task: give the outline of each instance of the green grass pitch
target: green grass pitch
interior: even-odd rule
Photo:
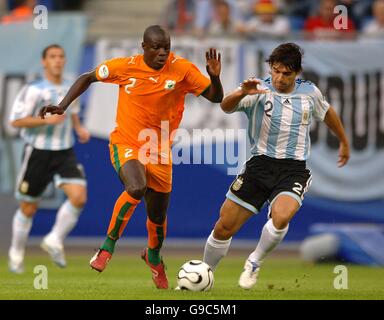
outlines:
[[[149,269],[140,258],[140,249],[135,255],[124,252],[126,250],[118,250],[105,271],[100,274],[90,269],[88,262],[92,252],[81,253],[75,252],[67,254],[68,264],[67,269],[60,269],[53,264],[48,257],[42,253],[36,252],[27,255],[25,274],[17,275],[8,272],[5,255],[1,256],[0,273],[0,299],[98,299],[155,300],[217,300],[298,299],[384,299],[384,268],[375,268],[351,265],[347,265],[348,275],[348,289],[335,290],[333,286],[335,277],[334,268],[337,264],[307,265],[298,259],[280,257],[275,254],[267,259],[261,270],[256,288],[247,291],[240,288],[237,283],[244,261],[243,255],[230,255],[223,260],[215,274],[215,283],[213,289],[208,292],[197,292],[175,291],[177,271],[182,264],[188,260],[197,258],[195,254],[188,254],[188,250],[181,254],[167,253],[164,258],[167,268],[167,272],[171,288],[167,290],[157,290],[152,283]],[[46,265],[48,272],[48,289],[34,289],[34,278],[39,275],[33,273],[35,265]]]

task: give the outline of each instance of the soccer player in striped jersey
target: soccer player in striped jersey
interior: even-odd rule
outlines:
[[[225,113],[244,112],[248,118],[248,134],[251,146],[251,157],[245,164],[242,170],[230,187],[220,211],[220,217],[206,242],[203,259],[214,269],[227,253],[232,237],[250,217],[259,212],[267,200],[269,204],[268,221],[263,228],[257,247],[248,257],[239,280],[240,288],[249,289],[255,285],[260,268],[266,256],[282,241],[288,230],[289,223],[301,206],[305,194],[311,183],[311,172],[305,167],[310,149],[310,126],[313,120],[323,121],[339,139],[339,168],[346,164],[350,156],[349,145],[341,122],[335,111],[329,104],[314,84],[297,78],[302,69],[302,49],[294,43],[286,43],[275,48],[267,61],[270,67],[270,77],[263,80],[252,78],[244,81],[238,88],[223,99],[221,107]]]
[[[50,233],[44,237],[41,246],[51,257],[58,266],[65,267],[66,263],[63,246],[63,241],[76,224],[83,207],[86,202],[86,182],[83,170],[77,160],[72,147],[74,143],[73,132],[74,128],[80,143],[86,143],[90,137],[89,131],[81,125],[78,114],[79,110],[79,104],[75,102],[70,113],[63,115],[55,115],[46,119],[37,118],[40,108],[49,103],[56,104],[64,97],[70,86],[70,82],[63,78],[65,62],[65,52],[61,46],[54,44],[45,48],[42,53],[42,63],[44,70],[44,77],[24,86],[17,96],[12,108],[10,119],[11,125],[17,128],[21,128],[21,135],[25,142],[22,164],[19,174],[16,187],[16,197],[20,204],[13,218],[11,245],[9,251],[9,268],[11,272],[20,273],[24,271],[24,257],[25,247],[32,224],[33,217],[37,210],[40,197],[49,183],[54,180],[55,186],[62,189],[67,196],[67,200],[62,204],[57,213],[56,220]]]
[[[220,103],[224,94],[220,80],[221,58],[213,48],[206,52],[206,67],[209,78],[203,74],[194,64],[170,51],[171,43],[169,33],[158,25],[147,27],[144,33],[142,45],[144,53],[128,57],[117,58],[102,62],[96,69],[82,75],[76,81],[59,105],[45,106],[40,113],[43,118],[46,113],[63,114],[71,102],[89,87],[91,83],[100,81],[119,85],[119,97],[117,109],[116,126],[110,137],[110,151],[111,161],[121,181],[124,185],[124,189],[115,204],[105,240],[98,251],[90,261],[90,267],[99,272],[103,271],[112,257],[116,244],[137,206],[144,197],[147,215],[148,246],[142,251],[142,258],[151,270],[154,283],[158,289],[168,289],[168,282],[160,253],[167,229],[167,212],[172,186],[172,161],[171,156],[172,132],[177,129],[182,118],[186,93],[200,95],[212,102]],[[148,143],[140,134],[149,131],[158,138],[165,136],[160,142],[156,139],[152,147],[147,148]],[[169,124],[169,130],[163,129],[162,123]],[[149,159],[144,156],[150,148]]]

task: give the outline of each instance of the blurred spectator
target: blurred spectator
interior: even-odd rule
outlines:
[[[0,0],[0,12],[2,13],[6,11],[6,3],[5,2],[1,2]]]
[[[64,11],[73,10],[78,10],[82,9],[85,0],[37,0],[35,5],[41,5],[45,6],[48,10],[66,10]],[[11,10],[15,8],[19,5],[20,1],[21,0],[8,0],[8,6],[9,10]]]
[[[307,18],[312,12],[314,1],[312,0],[285,0],[284,12],[289,16],[299,17],[303,18]]]
[[[311,39],[326,39],[330,40],[343,39],[350,39],[355,37],[355,27],[353,21],[347,16],[347,29],[335,29],[334,24],[335,18],[339,15],[334,13],[334,9],[337,4],[336,0],[321,0],[317,16],[311,17],[306,20],[304,28],[307,33],[308,31],[307,37]]]
[[[363,35],[371,37],[384,37],[384,0],[377,0],[373,3],[372,8],[373,20],[372,20],[368,23],[367,23],[363,29]]]
[[[195,4],[195,0],[172,0],[167,7],[164,15],[163,19],[160,24],[165,26],[168,30],[172,32],[179,33],[189,32],[193,30],[194,26]]]
[[[15,7],[9,14],[2,17],[1,22],[3,24],[9,24],[26,21],[27,20],[32,19],[33,15],[33,10],[36,5],[36,0],[17,0],[19,1],[15,1]]]
[[[196,5],[195,24],[195,33],[197,36],[201,36],[205,35],[210,26],[217,23],[217,22],[213,20],[217,20],[218,13],[217,12],[216,4],[220,2],[225,2],[229,5],[230,17],[231,22],[237,25],[242,23],[243,17],[239,5],[243,5],[245,0],[229,0],[225,1],[221,0],[195,0]]]
[[[253,8],[255,4],[255,0],[237,0],[236,2],[236,6],[231,10],[236,10],[236,13],[237,19],[243,21],[243,22],[250,19],[253,15]]]
[[[212,36],[231,36],[236,35],[239,24],[240,23],[236,22],[231,14],[231,7],[225,0],[219,0],[214,2],[214,15],[213,19],[209,25],[207,29],[207,35]]]
[[[290,25],[289,21],[287,17],[278,15],[278,7],[270,0],[260,0],[255,3],[253,10],[254,15],[249,21],[244,24],[244,27],[241,31],[249,37],[253,37],[261,35],[271,37],[280,37],[288,35],[290,31]]]
[[[42,4],[44,3],[42,2],[48,2],[46,3],[52,2],[54,11],[55,10],[66,11],[81,10],[83,7],[85,0],[42,0],[38,1]]]

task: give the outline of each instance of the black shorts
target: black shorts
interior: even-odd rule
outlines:
[[[85,175],[82,165],[78,162],[75,154],[72,148],[64,150],[55,151],[34,149],[32,146],[27,145],[24,150],[23,159],[21,168],[16,187],[16,199],[32,202],[37,200],[42,194],[49,183],[53,181],[55,182],[55,186],[58,187],[64,183],[68,183],[86,185]]]
[[[279,194],[285,194],[293,197],[301,205],[305,193],[308,189],[311,183],[311,173],[306,167],[305,161],[301,161],[288,159],[275,159],[263,155],[253,157],[247,161],[244,168],[231,185],[226,197],[238,204],[255,213],[259,212],[267,200],[270,204]]]

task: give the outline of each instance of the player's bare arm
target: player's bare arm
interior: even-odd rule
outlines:
[[[324,121],[329,128],[338,138],[340,142],[339,149],[339,153],[338,166],[341,167],[345,165],[348,161],[350,157],[350,152],[349,143],[345,133],[344,128],[341,121],[339,117],[335,111],[334,108],[330,107],[327,112]]]
[[[20,119],[11,122],[11,125],[16,128],[34,128],[46,125],[54,125],[62,123],[65,119],[65,117],[60,115],[56,115],[46,119],[42,119],[30,116]]]
[[[212,102],[217,103],[221,102],[223,98],[223,90],[222,85],[220,80],[221,64],[221,54],[217,53],[216,49],[210,48],[206,53],[206,69],[211,81],[211,85],[202,93],[202,96]]]
[[[251,78],[244,81],[240,84],[240,87],[225,97],[224,98],[221,104],[221,107],[224,112],[232,112],[244,97],[248,95],[262,94],[267,92],[267,90],[263,90],[257,87],[260,85],[260,81],[255,78]]]
[[[96,76],[95,69],[79,76],[77,80],[73,84],[66,95],[63,99],[58,106],[49,105],[44,107],[40,109],[39,115],[43,120],[48,112],[49,113],[54,115],[55,114],[61,115],[65,112],[69,105],[85,91],[87,90],[90,85],[94,82],[99,81]]]

